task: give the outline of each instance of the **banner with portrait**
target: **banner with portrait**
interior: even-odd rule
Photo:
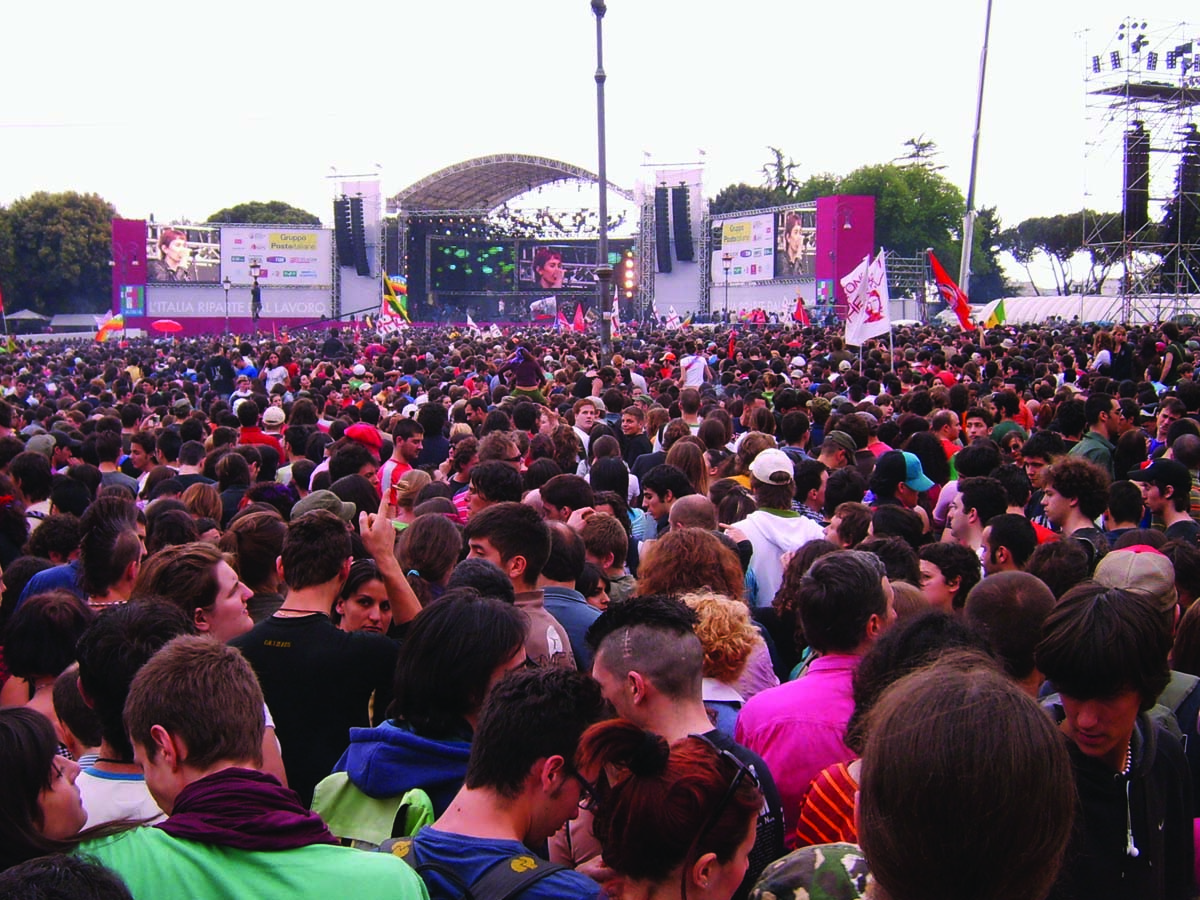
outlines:
[[[216,227],[185,224],[170,224],[148,223],[146,237],[147,284],[216,283],[220,281],[221,254],[220,249],[220,230]]]
[[[796,208],[776,213],[776,232],[774,278],[813,277],[815,269],[816,245],[816,208]]]

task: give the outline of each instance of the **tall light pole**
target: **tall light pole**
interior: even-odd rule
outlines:
[[[721,256],[724,273],[724,279],[725,283],[724,288],[725,298],[724,302],[725,310],[725,324],[729,323],[729,309],[728,305],[729,293],[729,277],[733,256],[731,252],[727,251]]]
[[[225,324],[224,331],[227,336],[229,333],[229,295],[232,284],[230,277],[226,275],[222,283],[225,297]]]
[[[257,258],[252,258],[249,264],[249,267],[252,278],[251,299],[251,313],[254,335],[257,339],[258,331],[258,321],[261,311],[262,302],[261,299],[261,289],[259,285],[258,278],[261,271],[261,264]]]
[[[608,245],[607,232],[608,224],[604,85],[606,77],[603,67],[602,21],[606,11],[605,0],[589,0],[596,22],[596,49],[597,65],[595,76],[597,95],[598,172],[599,188],[599,211],[598,267],[596,274],[598,285],[598,308],[600,315],[601,363],[606,364],[612,359],[611,312],[610,282],[612,271],[608,258]]]

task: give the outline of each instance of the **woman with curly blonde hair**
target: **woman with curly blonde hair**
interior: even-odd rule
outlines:
[[[705,591],[683,594],[680,599],[698,614],[695,630],[703,649],[703,701],[714,726],[732,737],[738,713],[745,701],[735,686],[743,674],[753,652],[766,645],[753,623],[747,605],[721,594]]]

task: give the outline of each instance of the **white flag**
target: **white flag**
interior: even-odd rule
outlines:
[[[470,331],[475,332],[479,331],[478,327],[469,312],[467,314],[467,326]]]
[[[891,327],[885,253],[881,250],[873,262],[867,258],[841,281],[847,297],[847,311],[845,340],[847,344],[861,346],[867,339],[888,333]]]

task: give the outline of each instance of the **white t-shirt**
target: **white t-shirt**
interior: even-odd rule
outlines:
[[[705,369],[707,364],[703,357],[696,355],[683,357],[679,364],[683,378],[684,387],[700,387],[704,382]]]
[[[80,791],[82,803],[87,814],[86,828],[123,820],[149,820],[146,824],[154,824],[166,818],[151,795],[141,774],[121,774],[98,771],[94,766],[78,774],[76,783]]]

